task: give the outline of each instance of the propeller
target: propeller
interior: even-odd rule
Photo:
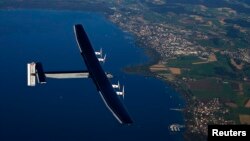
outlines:
[[[122,96],[124,100],[125,94],[125,86],[123,85]]]

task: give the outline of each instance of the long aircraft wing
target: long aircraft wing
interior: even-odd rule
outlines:
[[[107,107],[112,113],[119,122],[123,124],[130,124],[133,122],[125,108],[118,97],[111,84],[105,73],[102,68],[97,58],[89,40],[85,31],[82,25],[78,24],[74,26],[74,30],[77,42],[82,56],[88,69],[90,76],[94,82],[103,100]]]

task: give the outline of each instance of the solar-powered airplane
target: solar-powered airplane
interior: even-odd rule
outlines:
[[[87,35],[82,25],[78,24],[74,26],[74,31],[77,43],[82,57],[87,67],[88,71],[79,71],[49,72],[45,72],[40,62],[34,63],[36,62],[28,63],[27,66],[27,80],[28,86],[35,86],[36,82],[36,78],[38,83],[42,84],[46,83],[46,78],[55,78],[59,79],[68,78],[91,78],[96,86],[97,89],[106,106],[112,113],[117,120],[122,124],[130,124],[133,122],[127,111],[120,100],[118,96],[124,96],[125,92],[124,91],[124,85],[122,90],[116,91],[116,89],[120,89],[120,83],[116,84],[112,84],[108,79],[114,77],[109,73],[105,73],[100,63],[101,62],[105,62],[106,56],[102,57],[103,52],[102,49],[98,52],[95,52],[92,47]]]

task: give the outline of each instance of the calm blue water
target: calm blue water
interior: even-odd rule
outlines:
[[[142,49],[136,47],[133,37],[126,33],[122,32],[119,28],[108,21],[102,15],[94,13],[61,11],[17,10],[10,11],[0,11],[0,62],[1,66],[0,73],[0,141],[95,141],[99,140],[118,141],[138,140],[149,141],[168,141],[182,140],[181,134],[170,134],[168,127],[170,123],[183,123],[183,117],[181,113],[169,110],[169,108],[183,106],[183,102],[178,94],[162,81],[152,78],[135,75],[126,74],[121,71],[124,66],[146,62],[148,59],[143,53]],[[83,24],[95,49],[103,48],[108,57],[107,62],[104,66],[105,70],[113,73],[117,77],[111,81],[115,82],[119,79],[122,84],[125,84],[126,94],[124,102],[128,110],[135,122],[132,126],[121,126],[106,108],[91,80],[86,79],[60,80],[48,80],[47,85],[37,85],[37,87],[26,87],[26,63],[33,61],[41,61],[46,71],[61,70],[83,70],[85,67],[74,38],[73,27],[77,23]]]

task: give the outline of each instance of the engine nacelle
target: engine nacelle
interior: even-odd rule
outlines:
[[[97,51],[96,50],[95,54],[101,56],[102,58],[102,52],[103,54],[102,49],[102,47],[99,52]]]
[[[106,53],[105,55],[102,59],[102,57],[98,58],[98,61],[104,63],[105,63],[106,59]]]
[[[124,100],[125,92],[124,85],[122,91],[118,91],[115,93],[119,96],[122,96]]]
[[[119,80],[117,84],[112,84],[112,87],[118,89],[120,89],[120,85]]]

